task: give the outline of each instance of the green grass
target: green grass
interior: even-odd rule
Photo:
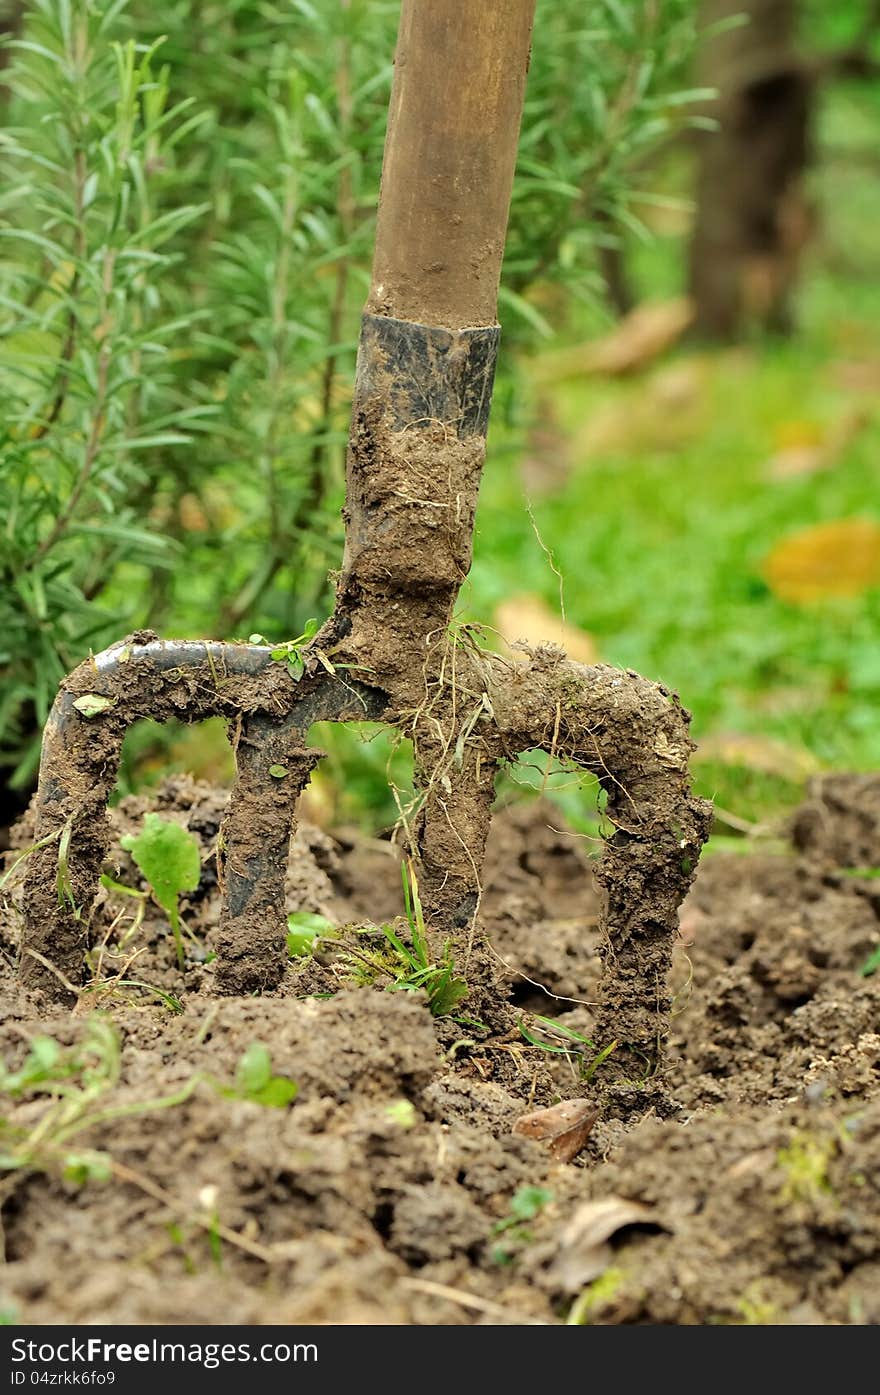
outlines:
[[[511,593],[532,592],[558,607],[559,587],[526,510],[518,462],[530,413],[551,411],[571,468],[561,490],[533,500],[534,522],[563,577],[567,618],[595,636],[603,658],[674,686],[693,712],[697,740],[719,733],[740,733],[784,743],[801,755],[791,770],[763,769],[761,760],[729,764],[720,759],[697,767],[699,787],[742,818],[760,821],[798,801],[810,755],[819,767],[870,769],[880,764],[880,592],[798,607],[774,597],[762,577],[762,561],[779,540],[811,524],[856,516],[880,520],[875,484],[880,456],[880,418],[869,397],[840,381],[840,364],[848,360],[880,360],[880,294],[870,242],[880,217],[880,181],[836,156],[823,172],[818,193],[824,209],[821,239],[804,274],[797,336],[723,352],[684,347],[628,381],[578,379],[530,388],[530,365],[520,365],[526,385],[506,422],[495,417],[479,515],[473,573],[463,597],[468,618],[490,618],[495,606]],[[825,472],[773,482],[764,473],[781,430],[832,427],[857,406],[870,418]],[[849,88],[835,95],[823,117],[823,139],[836,150],[847,144],[862,152],[880,127],[880,103]],[[643,292],[660,297],[681,289],[681,241],[661,238],[635,256],[633,271]],[[664,405],[658,381],[675,373],[693,385],[688,403]],[[611,419],[612,433],[591,449],[585,435],[600,417]],[[571,332],[572,343],[596,328],[596,317]]]
[[[468,995],[469,989],[465,980],[456,974],[451,942],[444,943],[438,962],[434,962],[413,865],[408,861],[400,866],[405,914],[395,924],[384,924],[377,929],[365,927],[359,932],[360,942],[355,946],[325,935],[323,945],[341,945],[343,962],[347,964],[354,981],[360,984],[381,983],[387,991],[421,991],[425,993],[431,1013],[436,1017],[450,1016],[468,1026],[482,1026],[472,1019],[454,1016],[456,1010]]]

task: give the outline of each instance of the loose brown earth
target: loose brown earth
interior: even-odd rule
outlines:
[[[109,1151],[118,1169],[111,1181],[73,1185],[50,1170],[6,1175],[0,1190],[6,1262],[0,1270],[0,1309],[18,1322],[553,1323],[872,1323],[880,1322],[880,977],[858,973],[880,941],[880,882],[850,872],[880,863],[880,779],[837,776],[820,785],[794,822],[791,852],[707,856],[685,908],[673,976],[677,1015],[664,1079],[614,1084],[583,1154],[572,1164],[553,1163],[545,1144],[511,1132],[517,1117],[531,1109],[596,1092],[581,1076],[589,1059],[551,1055],[523,1040],[515,1024],[522,1013],[540,1013],[588,1036],[599,967],[589,845],[560,829],[558,811],[537,801],[495,816],[482,912],[497,957],[463,969],[473,993],[461,1008],[492,1031],[433,1018],[421,996],[348,985],[334,950],[292,967],[280,990],[261,997],[224,998],[213,993],[214,967],[196,947],[182,978],[160,915],[151,911],[133,941],[144,950],[126,974],[180,996],[177,1016],[135,988],[97,999],[121,1033],[123,1074],[100,1108],[156,1100],[201,1077],[184,1103],[95,1124],[74,1146]],[[399,912],[399,870],[389,845],[305,829],[296,838],[288,884],[288,908],[319,911],[337,921],[380,921]],[[70,1045],[86,1033],[96,997],[84,994],[75,1009],[43,1011],[17,989],[12,968],[19,915],[7,906],[3,928],[1,1052],[9,1068],[19,1067],[37,1033]],[[188,925],[209,940],[219,914],[212,858],[224,796],[179,779],[159,793],[158,811],[187,822],[205,845],[204,882],[184,908]],[[296,1102],[279,1110],[225,1095],[207,1080],[231,1082],[244,1050],[257,1040],[270,1047],[273,1070],[299,1082]],[[34,1129],[46,1105],[3,1099],[3,1118]],[[533,1219],[510,1223],[527,1187],[551,1193]],[[128,800],[112,816],[120,833],[139,825],[144,801]],[[137,871],[119,851],[119,879],[137,886]],[[121,903],[110,899],[99,912],[108,925]],[[110,943],[101,974],[118,972]]]

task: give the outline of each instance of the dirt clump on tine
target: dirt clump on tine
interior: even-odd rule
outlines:
[[[347,538],[333,623],[343,640],[345,655],[389,694],[393,716],[415,711],[425,703],[426,670],[438,668],[435,651],[443,647],[453,604],[470,567],[474,518],[486,444],[479,435],[460,439],[441,422],[395,431],[388,403],[394,388],[388,379],[377,384],[378,394],[355,413],[351,432],[347,495],[344,511]]]

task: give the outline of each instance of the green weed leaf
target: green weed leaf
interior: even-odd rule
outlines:
[[[519,1189],[513,1196],[510,1206],[510,1214],[516,1221],[527,1221],[535,1219],[541,1211],[553,1198],[553,1193],[549,1189],[528,1185]]]
[[[386,1117],[401,1128],[408,1130],[414,1127],[418,1121],[415,1108],[411,1101],[401,1098],[388,1104],[385,1109]]]
[[[305,912],[293,912],[288,915],[287,952],[290,957],[301,957],[312,953],[320,936],[334,928],[331,922],[317,913]]]
[[[141,872],[148,882],[159,905],[170,914],[176,912],[178,896],[182,892],[194,890],[199,884],[201,869],[199,845],[193,834],[174,821],[164,820],[156,813],[147,813],[144,818],[144,828],[138,836],[130,835],[121,839],[121,846],[129,852]]]
[[[284,1108],[294,1100],[298,1092],[298,1087],[291,1079],[281,1076],[273,1076],[259,1092],[254,1092],[250,1097],[256,1102],[266,1107],[277,1108]]]
[[[72,1073],[73,1067],[65,1063],[63,1050],[54,1039],[46,1036],[37,1036],[31,1041],[28,1055],[19,1071],[9,1072],[0,1066],[0,1091],[13,1097],[22,1095],[47,1083],[55,1083]]]
[[[880,946],[878,946],[864,963],[859,970],[860,976],[865,977],[871,976],[880,969]]]
[[[65,1179],[79,1185],[83,1185],[88,1182],[106,1183],[112,1179],[112,1159],[108,1153],[99,1151],[90,1150],[79,1153],[70,1153],[65,1157],[62,1172]]]
[[[263,1088],[271,1077],[271,1058],[268,1048],[260,1043],[253,1043],[244,1053],[239,1063],[236,1075],[236,1082],[245,1094],[252,1094]]]
[[[267,1107],[278,1108],[286,1107],[296,1098],[298,1087],[295,1082],[287,1077],[272,1074],[270,1051],[263,1043],[254,1043],[247,1048],[238,1065],[234,1094]]]
[[[93,718],[113,707],[115,704],[113,699],[97,694],[86,694],[74,700],[73,705],[85,718]]]

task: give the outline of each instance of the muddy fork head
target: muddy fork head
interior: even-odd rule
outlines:
[[[83,982],[91,909],[111,835],[106,813],[127,727],[140,718],[201,720],[225,716],[238,769],[217,846],[222,918],[215,938],[220,991],[246,993],[275,988],[286,969],[284,878],[298,799],[319,757],[305,742],[314,721],[385,720],[414,738],[423,803],[415,825],[423,903],[432,922],[454,935],[470,936],[479,905],[480,875],[498,765],[527,749],[570,759],[598,776],[608,795],[607,815],[614,829],[596,873],[605,893],[602,913],[605,971],[595,1038],[605,1046],[614,1039],[638,1054],[640,1071],[656,1063],[666,1031],[669,1003],[666,982],[681,901],[692,878],[709,820],[709,806],[690,794],[688,716],[668,689],[608,666],[580,667],[552,648],[536,651],[527,663],[515,664],[475,649],[464,650],[450,679],[426,664],[421,679],[435,687],[431,700],[404,715],[386,690],[351,676],[314,646],[298,684],[264,646],[160,640],[142,632],[81,665],[66,680],[47,723],[37,802],[36,847],[27,862],[20,968],[22,981],[56,999],[72,999]]]

